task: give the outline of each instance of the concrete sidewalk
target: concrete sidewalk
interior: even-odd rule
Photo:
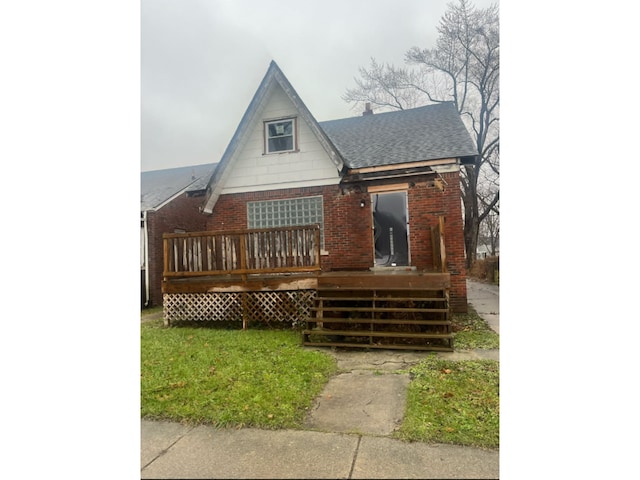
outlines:
[[[291,430],[269,431],[252,429],[222,430],[207,426],[189,427],[172,423],[142,421],[141,478],[229,478],[242,479],[265,478],[460,478],[499,478],[499,453],[494,451],[447,445],[432,445],[420,443],[409,443],[378,436]]]
[[[370,351],[322,349],[336,356],[339,374],[331,378],[315,402],[302,430],[217,429],[209,426],[190,427],[176,423],[141,421],[141,478],[424,478],[499,478],[499,451],[456,446],[405,442],[389,437],[399,426],[403,418],[409,375],[401,372],[422,359],[431,352],[384,350]],[[468,286],[469,303],[489,322],[487,315],[492,315],[493,329],[499,332],[498,292],[490,290],[492,286],[469,281]],[[499,351],[476,351],[441,352],[437,355],[453,360],[479,359],[486,358],[499,360]]]

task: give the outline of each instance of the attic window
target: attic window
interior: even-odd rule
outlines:
[[[265,153],[274,153],[295,151],[296,145],[295,130],[296,132],[295,118],[287,119],[265,122]]]

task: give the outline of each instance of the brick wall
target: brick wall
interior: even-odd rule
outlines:
[[[432,270],[433,262],[433,256],[430,233],[431,227],[437,225],[439,216],[445,216],[445,247],[448,271],[451,275],[451,304],[454,312],[467,312],[466,276],[464,248],[462,207],[461,202],[459,172],[442,174],[444,189],[435,188],[431,181],[427,181],[426,178],[416,179],[415,186],[409,189],[409,208],[411,263],[419,269]]]
[[[355,191],[345,192],[338,186],[321,186],[314,187],[223,195],[219,198],[212,215],[207,217],[205,230],[220,231],[247,228],[247,202],[322,195],[324,207],[324,249],[328,254],[321,257],[322,270],[367,270],[374,264],[370,194]],[[433,177],[416,178],[408,192],[409,208],[411,264],[419,270],[433,270],[433,260],[430,227],[436,225],[440,215],[445,215],[445,241],[448,269],[451,274],[451,302],[454,312],[467,312],[466,275],[464,264],[463,222],[458,172],[441,175],[445,182],[444,189],[433,187]],[[365,207],[359,206],[364,199]]]
[[[149,287],[150,301],[149,306],[162,306],[162,294],[161,289],[164,263],[162,233],[174,233],[178,229],[190,232],[206,230],[206,217],[200,213],[199,208],[202,204],[203,197],[188,197],[184,193],[155,212],[151,211],[147,212],[147,218],[149,245]]]
[[[373,263],[373,254],[370,235],[372,221],[368,204],[368,194],[342,193],[341,188],[334,185],[280,190],[223,195],[219,197],[212,215],[208,217],[206,226],[209,231],[221,231],[248,228],[246,202],[283,199],[322,195],[324,210],[324,249],[330,254],[321,256],[321,266],[324,271],[339,269],[345,270],[350,269],[356,270],[368,269]],[[368,205],[364,208],[360,207],[360,199],[366,200]]]

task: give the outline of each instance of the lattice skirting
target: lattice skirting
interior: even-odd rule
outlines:
[[[316,294],[316,290],[297,290],[293,291],[245,292],[229,292],[174,294],[163,294],[164,320],[166,324],[183,321],[220,321],[271,322],[290,322],[295,325],[305,321],[309,318]]]

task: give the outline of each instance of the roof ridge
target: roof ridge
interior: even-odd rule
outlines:
[[[400,109],[375,113],[371,115],[356,115],[349,117],[345,117],[322,121],[317,123],[321,125],[330,122],[338,121],[343,120],[347,120],[368,118],[378,118],[382,116],[386,116],[390,114],[402,114],[418,110],[448,105],[453,105],[454,101],[444,101],[446,102],[441,102],[405,109]]]

